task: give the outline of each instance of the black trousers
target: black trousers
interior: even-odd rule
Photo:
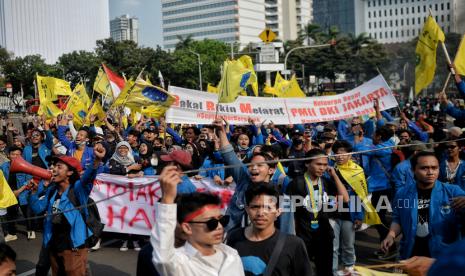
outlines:
[[[27,231],[36,231],[36,224],[37,226],[36,220],[32,220],[28,218],[34,217],[34,214],[32,210],[29,205],[20,205],[20,208],[24,218],[26,218],[26,225]]]
[[[372,205],[376,208],[380,203],[380,209],[378,210],[378,214],[383,225],[377,225],[375,226],[378,233],[380,242],[382,242],[386,237],[389,231],[390,223],[386,217],[387,211],[385,207],[387,202],[391,203],[392,195],[392,190],[390,189],[386,189],[388,190],[384,190],[372,192]]]
[[[9,221],[14,220],[18,218],[18,205],[12,205],[14,206],[7,207],[7,220]],[[15,222],[10,222],[9,224],[8,222],[6,229],[8,234],[12,235],[16,235],[17,231]]]
[[[142,276],[149,275],[158,276],[160,275],[157,271],[152,261],[153,248],[151,244],[149,242],[148,244],[144,246],[141,250],[138,255],[137,266],[137,276]]]
[[[42,245],[41,250],[39,255],[39,259],[36,265],[36,271],[35,275],[38,276],[48,276],[49,271],[51,267],[51,263],[49,255],[49,249]]]

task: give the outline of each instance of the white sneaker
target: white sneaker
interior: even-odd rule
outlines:
[[[125,240],[120,248],[120,251],[123,252],[128,251],[128,245],[127,247],[128,242],[129,241]]]
[[[13,235],[7,234],[7,236],[5,236],[5,242],[13,241],[18,239],[17,235]]]
[[[138,241],[133,241],[134,250],[136,251],[140,251],[141,249],[139,245]]]
[[[31,231],[30,234],[30,239],[36,239],[36,236],[35,231]]]
[[[100,245],[101,239],[98,239],[98,241],[95,246],[94,245],[91,249],[92,251],[96,251],[100,249],[102,247]]]

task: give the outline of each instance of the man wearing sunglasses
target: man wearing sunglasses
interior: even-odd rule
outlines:
[[[275,223],[281,213],[279,206],[279,194],[274,187],[263,184],[258,184],[249,186],[245,194],[246,202],[246,211],[252,223],[248,227],[232,230],[228,236],[228,240],[227,244],[236,249],[241,257],[246,275],[312,275],[312,271],[305,245],[302,239],[294,235],[288,235],[276,229]]]
[[[229,217],[221,215],[221,200],[215,195],[204,193],[195,193],[179,196],[175,203],[177,185],[182,182],[181,175],[176,166],[167,166],[163,170],[159,178],[162,195],[161,201],[155,207],[157,225],[152,229],[151,238],[151,243],[153,247],[153,262],[158,272],[162,275],[199,275],[203,276],[216,275],[244,275],[241,260],[236,250],[222,243],[224,232],[224,226],[229,222]],[[185,245],[174,249],[176,221],[187,238]]]

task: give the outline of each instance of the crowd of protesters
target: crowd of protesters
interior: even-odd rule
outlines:
[[[142,117],[124,127],[120,113],[109,112],[103,123],[92,116],[89,125],[76,129],[71,115],[65,113],[51,120],[34,115],[24,115],[20,129],[8,118],[0,118],[0,166],[5,178],[18,199],[18,205],[0,210],[2,224],[1,239],[9,243],[19,238],[14,220],[21,216],[27,218],[46,213],[54,215],[38,220],[26,220],[27,239],[36,239],[36,231],[43,231],[43,246],[38,258],[36,275],[47,275],[50,267],[54,275],[85,275],[88,249],[99,249],[99,241],[89,242],[94,233],[85,220],[89,212],[60,212],[87,203],[97,173],[106,173],[134,178],[158,174],[163,196],[156,206],[156,224],[151,232],[150,243],[140,252],[138,274],[143,275],[344,275],[352,273],[356,264],[355,231],[363,231],[367,216],[365,208],[353,208],[355,201],[370,198],[373,206],[378,207],[387,202],[392,208],[376,208],[381,224],[374,225],[379,236],[380,249],[373,253],[381,260],[406,260],[403,268],[412,274],[442,265],[443,271],[454,268],[432,260],[449,252],[465,233],[465,143],[463,131],[465,114],[463,100],[449,101],[444,92],[437,99],[423,98],[401,104],[400,109],[393,112],[380,111],[377,99],[373,102],[376,114],[331,122],[284,126],[250,120],[248,125],[235,126],[220,118],[208,125],[174,125],[159,119]],[[225,213],[221,211],[219,198],[211,194],[197,192],[191,178],[211,178],[217,186],[235,185],[235,191]],[[10,171],[11,162],[20,156],[30,164],[53,171],[49,181],[37,179],[26,173]],[[120,251],[141,250],[139,243],[145,237],[123,235]],[[282,208],[283,203],[295,202],[292,197],[302,198],[301,204],[289,211]],[[456,76],[455,81],[461,97],[465,98],[465,82]],[[354,179],[366,182],[366,198],[357,188]],[[286,162],[277,162],[283,159],[292,159]],[[323,205],[329,208],[316,209]]]

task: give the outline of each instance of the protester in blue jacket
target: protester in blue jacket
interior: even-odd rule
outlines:
[[[23,154],[23,158],[28,162],[34,165],[38,166],[42,168],[48,168],[48,164],[46,158],[51,155],[52,151],[53,143],[53,136],[47,124],[45,124],[45,132],[41,131],[37,129],[33,130],[31,134],[31,140],[30,138],[31,143],[24,148]]]
[[[460,239],[460,231],[463,226],[465,211],[465,191],[455,185],[446,184],[437,180],[439,175],[439,162],[434,153],[428,152],[419,152],[411,160],[412,167],[417,185],[409,185],[402,188],[398,191],[393,202],[393,220],[389,232],[381,245],[382,250],[387,252],[394,243],[395,238],[402,233],[402,239],[400,243],[400,247],[399,256],[401,260],[407,259],[413,256],[437,257],[451,244]]]
[[[369,151],[363,153],[362,156],[368,156],[370,165],[368,169],[364,169],[367,176],[368,188],[368,192],[372,193],[372,203],[374,207],[384,200],[390,199],[392,191],[391,184],[391,179],[392,167],[391,160],[392,148],[395,144],[392,138],[394,134],[392,130],[388,126],[384,126],[377,129],[373,137],[373,145],[368,145],[359,143],[361,137],[355,136],[355,141],[354,151]],[[376,225],[376,228],[379,234],[380,242],[385,237],[388,231],[383,225]],[[382,209],[377,212],[383,224],[388,224],[386,217],[386,209]],[[382,256],[378,256],[382,259],[387,259],[393,256],[391,254]],[[374,254],[380,255],[379,251]]]
[[[440,167],[439,180],[444,183],[453,184],[457,185],[465,191],[465,160],[461,159],[460,156],[461,149],[463,148],[463,140],[455,141],[451,140],[444,145],[446,155],[444,159],[440,163]]]
[[[63,145],[67,148],[67,155],[75,157],[79,161],[81,165],[84,169],[93,163],[94,156],[92,147],[88,146],[90,139],[90,132],[89,128],[85,127],[81,127],[78,132],[75,141],[70,141],[66,136],[66,132],[68,124],[68,119],[64,115],[59,123],[58,130],[58,138]]]
[[[407,185],[416,183],[415,182],[411,165],[410,158],[409,158],[397,164],[393,170],[392,175],[392,181],[394,184],[394,188],[396,192],[401,188]],[[421,143],[415,143],[415,145],[409,146],[409,150],[413,152],[410,157],[417,153],[422,151],[426,151],[427,149],[425,145]]]
[[[93,235],[92,231],[88,228],[80,210],[76,209],[76,204],[82,205],[87,204],[90,193],[92,189],[97,170],[101,162],[105,155],[105,149],[100,143],[94,146],[94,156],[93,165],[88,167],[81,177],[82,168],[80,163],[75,157],[65,156],[53,157],[51,161],[53,165],[53,170],[51,182],[51,186],[47,188],[45,196],[38,192],[32,194],[29,198],[29,203],[36,215],[45,211],[48,215],[45,219],[44,225],[43,244],[49,249],[53,275],[85,275],[86,271],[88,248],[87,250],[86,240]],[[43,189],[43,182],[41,182],[39,190]],[[72,203],[73,197],[78,203]]]

